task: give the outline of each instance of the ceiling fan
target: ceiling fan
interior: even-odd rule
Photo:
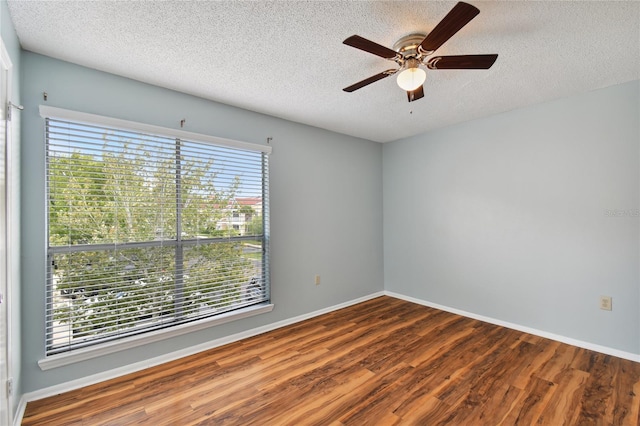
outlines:
[[[409,103],[424,97],[423,84],[426,78],[426,72],[419,66],[424,65],[431,70],[454,69],[489,69],[497,59],[497,54],[437,56],[430,57],[437,49],[475,17],[479,13],[479,9],[469,4],[459,1],[454,7],[438,24],[429,34],[417,33],[410,34],[398,40],[391,49],[356,35],[351,36],[344,40],[345,44],[397,63],[400,68],[387,70],[342,89],[347,92],[352,92],[380,80],[400,72],[397,81],[399,86],[406,91]]]

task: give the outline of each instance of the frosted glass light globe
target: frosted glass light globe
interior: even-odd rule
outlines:
[[[404,70],[398,75],[397,79],[397,83],[403,90],[408,91],[412,91],[417,89],[423,84],[426,79],[426,72],[420,68],[416,67],[412,68],[408,68]]]

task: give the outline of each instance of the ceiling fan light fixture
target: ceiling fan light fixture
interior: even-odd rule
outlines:
[[[401,72],[399,74],[397,78],[397,83],[399,87],[406,91],[412,91],[417,89],[422,86],[426,79],[426,72],[418,66],[418,61],[415,61],[415,63],[409,63],[405,69]]]
[[[420,67],[423,65],[431,70],[476,69],[489,69],[497,59],[497,54],[454,55],[431,57],[433,53],[480,13],[478,8],[463,1],[458,1],[450,11],[428,34],[420,33],[412,33],[404,36],[397,41],[391,49],[357,35],[353,35],[344,40],[345,44],[396,63],[400,68],[384,71],[343,89],[346,92],[352,92],[391,75],[397,75],[397,85],[407,93],[408,102],[412,102],[424,97],[424,83],[426,79],[426,71]]]

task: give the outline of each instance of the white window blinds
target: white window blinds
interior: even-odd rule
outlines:
[[[46,331],[48,355],[197,320],[269,300],[269,266],[268,152],[248,149],[249,144],[239,143],[240,148],[136,129],[53,117],[45,112],[46,134],[48,218]]]

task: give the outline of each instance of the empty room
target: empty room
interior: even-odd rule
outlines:
[[[40,1],[0,0],[0,201],[0,425],[640,425],[640,1]]]

